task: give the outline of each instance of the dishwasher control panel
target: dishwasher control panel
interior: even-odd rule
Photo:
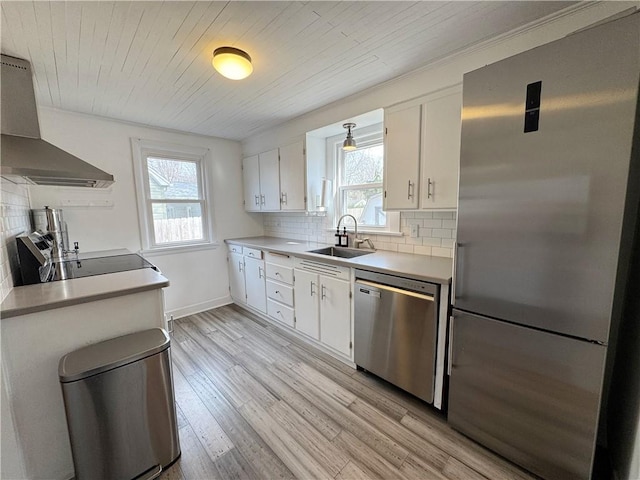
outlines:
[[[385,284],[398,288],[431,295],[437,295],[439,290],[439,285],[437,284],[391,275],[361,270],[355,270],[355,276],[356,280],[365,280]]]

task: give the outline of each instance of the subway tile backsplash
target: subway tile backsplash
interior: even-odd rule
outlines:
[[[377,249],[409,253],[447,257],[452,257],[454,244],[456,236],[456,212],[431,212],[413,211],[411,212],[401,212],[400,219],[401,236],[395,235],[371,234],[367,233],[362,235],[370,238]],[[301,213],[266,213],[263,218],[265,235],[270,236],[325,243],[335,243],[331,216],[318,216]],[[418,225],[418,236],[414,239],[410,235],[412,225]]]
[[[2,238],[0,244],[0,301],[4,299],[13,287],[14,279],[19,273],[19,267],[15,240],[16,236],[30,230],[30,206],[28,192],[26,185],[17,185],[0,178],[0,206],[1,214],[0,231]]]

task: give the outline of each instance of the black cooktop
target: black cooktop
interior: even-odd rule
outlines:
[[[52,269],[51,280],[60,280],[106,274],[127,271],[145,268],[152,268],[156,269],[156,267],[137,254],[126,254],[122,255],[76,260],[69,260],[54,263],[54,268]]]

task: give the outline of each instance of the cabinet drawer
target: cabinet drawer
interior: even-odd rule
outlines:
[[[287,286],[268,280],[267,280],[266,284],[267,296],[271,299],[276,300],[289,306],[293,306],[293,287]]]
[[[248,248],[250,247],[244,247],[243,250],[243,254],[246,256],[259,259],[262,259],[262,251],[258,249]]]
[[[274,264],[270,263],[266,263],[266,270],[267,278],[270,278],[291,285],[293,284],[293,268]]]
[[[289,255],[279,253],[271,252],[265,252],[265,258],[266,262],[278,265],[289,267],[293,267],[293,258]]]
[[[243,248],[241,245],[229,244],[228,247],[228,251],[232,253],[237,253],[242,254],[243,252]]]
[[[293,308],[288,307],[281,304],[271,299],[267,299],[267,312],[269,316],[293,328],[294,326],[294,312]]]

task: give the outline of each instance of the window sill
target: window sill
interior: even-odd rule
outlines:
[[[150,249],[145,249],[139,251],[145,257],[150,257],[162,255],[178,254],[183,253],[214,249],[219,247],[219,242],[211,242],[209,243],[195,244],[165,247],[161,247]]]

